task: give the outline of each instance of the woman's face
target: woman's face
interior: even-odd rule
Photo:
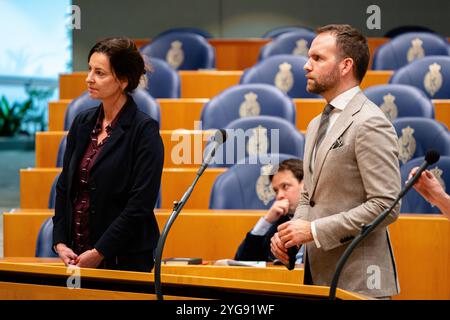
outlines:
[[[96,52],[91,55],[89,62],[89,71],[86,80],[90,97],[94,99],[107,100],[110,98],[114,98],[123,93],[128,83],[126,80],[119,80],[114,73],[110,64],[109,57],[103,53]]]

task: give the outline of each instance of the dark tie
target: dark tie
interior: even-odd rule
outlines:
[[[326,134],[328,126],[329,126],[329,119],[331,111],[335,108],[331,104],[327,104],[324,109],[321,116],[319,127],[316,140],[316,152],[324,138]]]

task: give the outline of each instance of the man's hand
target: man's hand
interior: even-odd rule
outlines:
[[[295,219],[297,220],[292,220],[284,223],[278,226],[278,235],[281,241],[286,249],[295,246],[300,246],[300,245],[314,240],[312,234],[311,227],[311,223],[308,221],[300,219]]]
[[[280,260],[283,264],[288,265],[289,263],[289,257],[286,249],[283,242],[280,240],[279,235],[278,233],[275,233],[273,237],[271,239],[271,251],[274,256]]]
[[[94,248],[95,249],[85,251],[80,255],[76,261],[76,266],[78,267],[91,268],[96,268],[101,262],[103,260],[104,256]]]
[[[266,221],[270,223],[274,223],[282,216],[288,213],[289,207],[289,203],[288,199],[284,199],[276,201],[275,201],[272,206],[264,217]]]
[[[74,253],[72,249],[66,246],[66,244],[62,243],[58,243],[55,248],[55,250],[59,256],[66,266],[70,265],[74,265],[78,256]]]

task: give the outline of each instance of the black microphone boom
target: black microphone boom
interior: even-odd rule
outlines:
[[[158,300],[163,300],[163,297],[161,287],[161,269],[162,255],[166,239],[169,231],[172,225],[184,206],[191,194],[194,188],[200,177],[209,164],[213,158],[217,147],[225,141],[227,137],[225,130],[221,129],[216,131],[214,138],[212,147],[204,158],[203,162],[197,173],[195,178],[193,182],[184,194],[180,201],[174,201],[174,209],[165,225],[158,242],[157,247],[155,253],[155,270],[154,275],[155,293]]]
[[[405,185],[391,206],[383,212],[369,224],[363,226],[360,234],[351,242],[342,255],[337,263],[335,273],[332,280],[330,287],[329,297],[330,301],[335,299],[336,290],[341,272],[347,260],[357,245],[373,230],[387,217],[400,200],[411,188],[414,184],[419,178],[423,171],[429,166],[435,163],[439,160],[440,154],[434,150],[430,150],[426,153],[424,161],[415,174]]]

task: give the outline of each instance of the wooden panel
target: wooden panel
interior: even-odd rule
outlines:
[[[20,169],[20,207],[23,209],[42,209],[47,208],[50,191],[54,179],[61,170],[60,168],[30,168],[30,169]],[[172,209],[174,200],[180,200],[183,195],[194,179],[198,169],[196,168],[164,168],[162,178],[161,186],[162,208],[168,208]],[[217,176],[226,171],[226,168],[209,168],[203,174],[185,207],[186,208],[207,209],[209,205],[209,196],[214,182]]]
[[[375,70],[368,70],[360,86],[361,86],[362,91],[363,90],[371,86],[373,86],[383,84],[388,84],[391,77],[393,73],[393,71]]]
[[[37,132],[35,136],[36,141],[35,145],[36,147],[36,151],[35,153],[36,159],[35,163],[37,168],[55,168],[56,166],[57,156],[60,143],[63,137],[67,135],[67,131],[50,131],[46,132]]]
[[[174,130],[184,128],[182,129],[194,130],[201,129],[195,122],[200,120],[202,107],[210,100],[208,99],[180,98],[182,99],[157,99],[160,105],[161,117],[161,130]]]
[[[442,216],[434,215],[402,215],[398,221],[390,226],[390,232],[393,245],[395,258],[397,262],[401,293],[396,299],[450,299],[450,222]]]
[[[398,270],[401,292],[395,299],[450,299],[450,240],[450,221],[439,215],[413,215],[401,214],[397,221],[389,226],[393,248]],[[174,224],[167,240],[164,252],[164,257],[201,257],[206,260],[213,260],[233,257],[236,250],[246,233],[264,213],[263,211],[244,211],[231,210],[227,211],[199,210],[183,210]],[[5,256],[28,256],[34,254],[35,242],[39,227],[44,219],[52,215],[52,211],[32,212],[24,210],[13,213],[4,213]],[[169,211],[156,211],[158,224],[161,230],[169,215]]]
[[[326,99],[302,98],[300,99],[293,99],[296,107],[296,126],[299,131],[305,133],[308,125],[311,120],[316,116],[322,112],[324,107],[326,104]]]
[[[270,42],[270,39],[252,38],[247,38],[245,39],[209,39],[209,43],[215,48],[216,56],[216,68],[219,70],[243,70],[252,66],[257,63],[260,50],[264,45]]]
[[[231,86],[238,84],[243,71],[179,71],[181,82],[181,98],[211,98]]]
[[[164,146],[164,167],[185,168],[185,167],[196,168],[202,163],[204,147],[209,138],[215,131],[183,130],[161,130],[160,132]],[[67,135],[67,131],[50,131],[46,132],[36,132],[36,168],[55,168],[58,150],[61,139]]]
[[[435,107],[435,119],[443,123],[450,129],[450,99],[432,99],[433,103]]]
[[[49,102],[48,107],[48,131],[63,131],[64,129],[64,121],[65,113],[69,104],[72,100],[73,99],[62,99],[64,100],[53,101]]]
[[[80,96],[83,92],[87,90],[86,80],[87,76],[87,72],[76,72],[69,74],[60,74],[59,79],[59,99],[72,99]]]

